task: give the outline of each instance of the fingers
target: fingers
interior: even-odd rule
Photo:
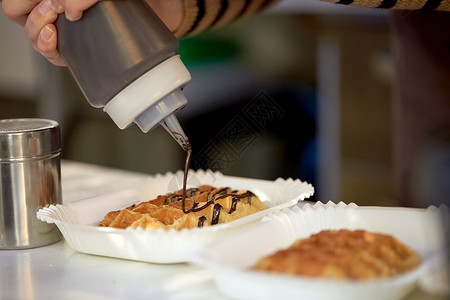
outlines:
[[[56,65],[65,65],[63,60],[57,49],[57,30],[54,24],[59,13],[65,12],[66,18],[73,21],[80,19],[85,10],[101,0],[0,0],[4,14],[13,21],[23,26],[27,36],[33,47],[51,62]]]
[[[52,0],[44,0],[38,4],[29,14],[24,26],[26,34],[28,38],[33,45],[36,45],[37,39],[41,30],[45,25],[53,23],[57,17],[57,13],[56,8],[52,6]]]
[[[28,14],[38,5],[41,0],[5,0],[1,1],[2,9],[5,15],[6,16],[13,21],[23,26],[25,24]]]
[[[57,49],[57,38],[56,27],[52,24],[57,20],[58,13],[62,12],[62,4],[61,6],[57,0],[43,0],[29,14],[24,26],[26,34],[33,47],[51,62],[57,65],[65,65],[65,64]]]
[[[36,50],[40,52],[45,58],[55,65],[60,66],[64,66],[66,65],[64,61],[57,48],[57,36],[56,27],[52,24],[48,24],[42,28],[37,39],[36,46]]]
[[[181,24],[184,13],[183,4],[181,0],[169,0],[171,1],[163,0],[146,0],[147,3],[164,23],[168,27],[170,31],[174,32]]]
[[[83,11],[100,1],[101,0],[61,0],[65,9],[65,15],[68,20],[74,21],[78,20],[82,17]]]

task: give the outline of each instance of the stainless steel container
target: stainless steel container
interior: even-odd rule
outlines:
[[[59,124],[54,121],[43,119],[6,119],[0,121],[0,250],[9,249],[20,249],[37,247],[54,243],[62,238],[61,234],[55,224],[48,224],[37,219],[36,214],[38,210],[51,204],[61,203],[60,156],[61,149]]]

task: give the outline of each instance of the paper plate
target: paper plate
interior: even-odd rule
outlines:
[[[396,299],[400,299],[414,289],[417,282],[425,272],[429,261],[444,248],[443,230],[440,221],[440,216],[446,208],[431,207],[426,210],[401,208],[373,207],[359,207],[354,204],[347,205],[343,203],[335,204],[331,202],[326,204],[318,203],[312,205],[306,204],[301,208],[297,206],[267,215],[262,222],[253,225],[209,245],[190,250],[188,256],[189,261],[206,267],[210,269],[220,290],[226,295],[235,299]],[[249,270],[250,266],[254,265],[259,258],[289,246],[297,239],[304,238],[325,229],[340,229],[343,228],[354,230],[359,229],[392,235],[418,252],[423,261],[420,267],[398,276],[375,280],[338,280],[276,274],[267,272]]]
[[[254,192],[270,208],[243,218],[224,224],[220,224],[208,227],[177,231],[173,230],[168,231],[162,230],[124,229],[96,227],[107,212],[124,208],[133,204],[153,199],[160,195],[181,189],[182,184],[183,172],[179,171],[175,174],[156,175],[145,180],[133,188],[122,190],[72,203],[44,208],[38,211],[37,216],[40,220],[57,225],[70,247],[77,251],[92,254],[156,263],[171,263],[186,262],[185,256],[186,250],[193,247],[210,243],[232,233],[272,212],[294,205],[298,202],[313,195],[314,189],[310,184],[298,180],[286,179],[278,179],[274,181],[260,180],[226,176],[218,172],[204,171],[190,171],[188,181],[188,187],[194,187],[203,184],[207,184],[218,187],[230,187],[234,189],[245,189]]]

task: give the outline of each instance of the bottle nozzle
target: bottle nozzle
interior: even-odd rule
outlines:
[[[157,125],[158,121],[181,146],[185,151],[190,150],[191,146],[189,141],[178,121],[174,113],[176,111],[186,105],[187,101],[180,89],[177,89],[163,98],[155,105],[149,108],[136,118],[135,122],[143,132],[147,132]]]
[[[160,123],[169,133],[181,146],[185,151],[188,151],[191,147],[190,143],[182,128],[174,114],[172,114],[160,121]]]
[[[171,115],[176,111],[184,107],[187,103],[187,100],[179,88],[164,97],[156,104],[148,108],[135,119],[135,122],[143,132],[148,132],[159,123],[163,120],[167,118]],[[173,118],[180,127],[174,115]],[[174,122],[169,122],[170,124],[174,124]]]

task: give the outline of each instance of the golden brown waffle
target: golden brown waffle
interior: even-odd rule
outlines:
[[[249,191],[243,190],[233,190],[230,188],[217,188],[207,185],[203,185],[197,188],[187,190],[183,209],[182,190],[164,195],[158,196],[156,199],[134,205],[121,210],[108,212],[98,226],[104,227],[125,228],[129,227],[134,228],[139,227],[153,229],[173,229],[180,230],[186,228],[193,228],[225,223],[232,221],[257,212],[267,208],[256,195]]]
[[[289,248],[281,250],[271,255],[261,258],[252,269],[316,277],[322,277],[342,279],[364,279],[385,277],[397,275],[413,269],[421,263],[420,256],[413,250],[390,235],[372,233],[362,230],[350,231],[351,230],[324,230],[306,239],[299,240],[292,244]]]

